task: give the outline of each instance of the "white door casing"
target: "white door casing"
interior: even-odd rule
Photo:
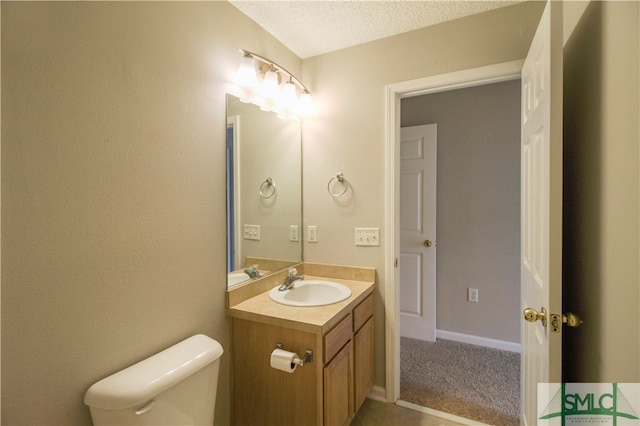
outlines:
[[[435,342],[436,336],[436,182],[437,124],[429,124],[402,128],[400,142],[400,263],[400,328],[402,336]]]
[[[522,70],[521,191],[521,309],[530,307],[540,311],[544,308],[548,312],[561,312],[562,282],[562,3],[548,1]],[[553,333],[539,321],[529,323],[521,320],[521,386],[522,424],[533,425],[538,424],[537,405],[537,383],[557,383],[561,381],[561,333]]]

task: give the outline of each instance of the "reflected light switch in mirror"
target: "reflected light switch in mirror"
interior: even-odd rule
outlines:
[[[255,240],[259,241],[260,239],[260,225],[249,225],[245,224],[244,227],[244,239],[249,240]]]
[[[290,225],[290,241],[294,242],[298,242],[299,240],[299,230],[298,225]]]

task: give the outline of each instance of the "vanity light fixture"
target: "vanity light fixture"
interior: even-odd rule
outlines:
[[[309,115],[313,110],[310,92],[296,77],[281,66],[270,60],[247,50],[239,49],[243,56],[236,77],[236,81],[243,93],[239,97],[244,100],[258,105],[261,109],[274,111],[279,115],[297,119],[301,115]]]

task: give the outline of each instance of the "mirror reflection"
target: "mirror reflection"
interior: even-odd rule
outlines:
[[[301,127],[299,122],[278,117],[275,113],[261,110],[258,106],[242,102],[235,96],[227,94],[227,288],[282,269],[302,261],[301,223]]]

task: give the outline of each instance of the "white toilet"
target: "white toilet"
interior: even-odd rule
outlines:
[[[204,335],[195,335],[163,351],[99,381],[90,387],[85,395],[84,402],[89,407],[94,425],[213,425],[214,413],[220,358],[224,350],[218,342]]]

